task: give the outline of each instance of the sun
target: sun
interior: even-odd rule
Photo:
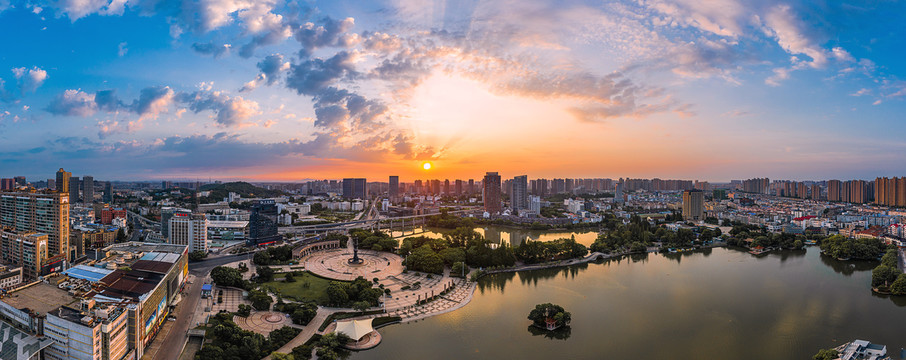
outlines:
[[[430,170],[432,168],[432,164],[429,162],[425,162],[422,166],[424,170]]]

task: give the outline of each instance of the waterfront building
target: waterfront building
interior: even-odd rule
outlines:
[[[492,215],[500,213],[502,210],[501,187],[501,178],[497,172],[487,172],[482,182],[483,188],[482,198],[484,203],[484,207],[485,211]]]
[[[512,190],[510,196],[512,209],[517,212],[528,209],[528,179],[526,175],[519,176],[516,176],[512,181]]]
[[[682,206],[684,220],[691,221],[699,221],[704,220],[703,205],[704,207],[704,198],[702,190],[687,190],[683,192],[683,208]]]
[[[886,345],[874,344],[864,340],[855,340],[846,344],[845,344],[838,349],[840,360],[887,360],[891,359],[887,355]]]

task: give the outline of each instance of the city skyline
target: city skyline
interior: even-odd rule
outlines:
[[[906,172],[896,156],[906,145],[892,130],[904,109],[906,67],[900,62],[904,46],[898,17],[906,8],[898,2],[858,6],[839,2],[669,1],[615,2],[602,5],[582,2],[342,2],[224,1],[218,6],[203,2],[157,2],[143,1],[0,2],[0,31],[14,35],[0,41],[0,163],[22,176],[50,178],[47,168],[63,166],[75,174],[117,180],[198,179],[216,178],[269,181],[356,177],[381,178],[393,173],[406,178],[476,178],[486,171],[542,177],[654,177],[726,181],[760,176],[795,179],[869,179]],[[435,166],[423,171],[426,160]]]

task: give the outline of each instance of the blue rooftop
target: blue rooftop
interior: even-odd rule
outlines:
[[[212,286],[209,284],[204,284],[202,287],[202,291],[210,291],[212,290]]]
[[[64,270],[64,274],[74,278],[84,279],[92,282],[96,282],[100,280],[104,277],[114,271],[105,269],[94,267],[82,265],[77,265],[65,271]]]

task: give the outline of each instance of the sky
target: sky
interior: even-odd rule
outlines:
[[[720,181],[758,177],[802,180],[843,179],[906,175],[906,140],[901,132],[906,105],[906,28],[902,24],[906,4],[894,1],[654,0],[610,1],[458,1],[108,0],[0,1],[0,122],[0,177],[52,178],[57,168],[106,180],[208,179],[270,181],[357,177],[379,180],[398,174],[402,181],[431,178],[479,178],[487,171],[497,171],[504,177],[652,177]]]

